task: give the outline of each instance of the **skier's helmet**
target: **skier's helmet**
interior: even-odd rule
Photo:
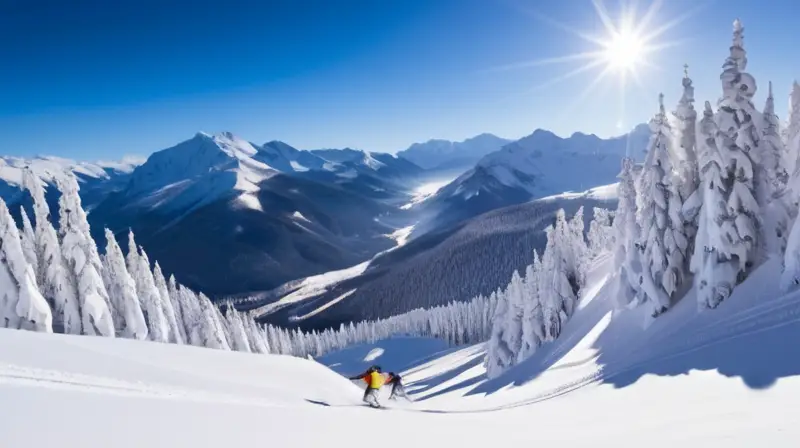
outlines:
[[[376,372],[381,373],[381,367],[377,365],[375,365],[370,368],[371,370]]]

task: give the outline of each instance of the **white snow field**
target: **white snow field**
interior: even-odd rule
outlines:
[[[273,355],[256,355],[138,341],[0,330],[0,401],[4,411],[0,423],[1,446],[120,447],[190,447],[211,446],[346,447],[364,443],[380,447],[477,446],[553,443],[563,446],[657,446],[794,447],[800,440],[800,414],[796,412],[800,388],[800,293],[781,296],[777,291],[778,263],[766,263],[716,310],[699,312],[691,294],[665,314],[651,322],[640,308],[613,313],[607,285],[609,263],[601,261],[593,270],[581,305],[556,342],[541,347],[534,356],[495,379],[487,382],[483,366],[483,345],[448,349],[441,341],[400,337],[329,354],[316,361]],[[376,362],[386,371],[400,371],[415,403],[388,401],[382,392],[387,410],[372,410],[360,404],[362,386],[345,378]]]

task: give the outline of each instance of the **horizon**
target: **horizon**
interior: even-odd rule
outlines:
[[[52,156],[77,160],[119,160],[126,156],[142,158],[183,141],[202,130],[213,133],[228,131],[251,142],[282,141],[299,149],[350,148],[394,154],[416,143],[438,140],[462,141],[486,132],[515,141],[540,128],[565,138],[577,132],[609,139],[648,121],[657,110],[657,94],[663,91],[667,110],[672,111],[680,96],[684,63],[694,81],[696,106],[720,97],[719,75],[731,41],[731,24],[737,16],[744,23],[748,68],[760,85],[754,103],[762,109],[768,80],[773,82],[778,117],[785,118],[789,89],[800,70],[800,62],[783,56],[793,43],[790,8],[800,12],[800,6],[788,0],[778,0],[768,9],[744,0],[725,2],[725,13],[718,13],[719,0],[701,2],[605,1],[573,0],[534,7],[517,0],[492,3],[453,0],[368,3],[364,0],[335,3],[315,0],[312,8],[286,4],[258,4],[246,1],[195,3],[179,0],[163,6],[159,2],[124,0],[112,6],[96,0],[65,7],[54,0],[33,3],[12,5],[0,19],[0,56],[16,64],[0,74],[0,84],[11,86],[0,105],[0,130],[6,137],[2,154],[17,157]],[[652,43],[655,49],[635,68],[636,84],[619,71],[598,82],[603,67],[588,67],[582,55],[597,48],[582,35],[601,37],[608,32],[606,18],[622,26],[628,12],[634,24],[644,23],[650,9],[657,4],[648,27],[662,30]]]

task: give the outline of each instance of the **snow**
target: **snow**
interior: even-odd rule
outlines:
[[[295,211],[292,215],[293,218],[301,220],[306,222],[310,223],[312,222],[303,215],[303,214],[298,211]]]
[[[581,192],[566,192],[541,198],[539,201],[548,201],[571,200],[584,198],[584,199],[607,200],[616,200],[618,183],[611,184],[597,187]]]
[[[291,292],[283,296],[280,300],[263,306],[253,310],[254,314],[259,316],[271,313],[285,306],[302,301],[320,294],[334,287],[338,284],[346,280],[357,277],[365,272],[369,265],[369,261],[342,270],[332,271],[317,275],[308,277],[296,282],[282,286],[280,289],[287,289],[291,288]]]
[[[530,358],[494,380],[485,379],[482,344],[448,349],[440,340],[397,338],[349,348],[312,360],[275,355],[258,355],[122,339],[59,335],[0,329],[0,396],[15,409],[0,420],[0,431],[7,446],[60,446],[66,448],[93,446],[140,447],[158,440],[161,446],[251,446],[256,441],[268,440],[270,445],[283,447],[346,446],[360,440],[380,441],[382,447],[447,445],[469,447],[531,443],[565,446],[739,446],[794,446],[800,435],[800,416],[792,412],[800,386],[800,361],[792,344],[800,335],[800,292],[781,297],[777,290],[778,261],[762,266],[717,309],[699,312],[692,297],[687,297],[653,322],[639,309],[613,312],[607,284],[610,264],[606,258],[590,271],[585,300],[555,342],[545,345]],[[387,411],[372,410],[360,405],[363,383],[351,382],[336,372],[349,376],[376,362],[386,371],[399,371],[415,403],[387,401],[388,387],[380,392]],[[41,431],[41,409],[60,417],[47,420],[48,431]],[[198,422],[214,422],[198,431]]]
[[[309,171],[309,169],[296,161],[293,160],[289,162],[290,166],[297,172],[302,172]]]
[[[396,241],[396,246],[390,250],[397,249],[395,248],[404,246],[407,242],[415,227],[414,225],[413,225],[402,228],[399,228],[387,236],[392,239]]]
[[[352,289],[317,308],[308,313],[301,316],[292,316],[291,321],[301,321],[307,319],[316,315],[322,312],[353,294],[357,289]]]
[[[264,211],[258,198],[255,194],[248,193],[244,193],[237,197],[238,203],[249,209],[250,209],[262,212]]]
[[[455,178],[448,178],[444,179],[440,179],[422,184],[414,190],[412,198],[410,202],[399,207],[404,210],[407,210],[420,203],[423,202],[434,195],[443,187],[452,182]]]

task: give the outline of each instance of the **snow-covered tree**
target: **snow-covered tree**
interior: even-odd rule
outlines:
[[[128,271],[122,251],[117,242],[113,233],[106,227],[105,234],[107,244],[105,258],[105,269],[106,283],[115,317],[114,324],[119,336],[127,338],[142,340],[146,339],[148,335],[148,330],[144,315],[138,299],[135,282]]]
[[[522,339],[522,346],[517,357],[517,362],[524,360],[533,354],[545,338],[542,307],[539,283],[542,270],[542,265],[538,253],[534,250],[534,259],[533,264],[527,267],[523,285],[523,294]]]
[[[673,152],[671,156],[675,173],[679,180],[677,184],[679,196],[684,200],[695,191],[699,182],[696,140],[696,131],[697,113],[694,107],[694,89],[692,80],[688,74],[688,65],[684,65],[684,76],[682,80],[683,92],[676,108],[672,115],[674,123],[673,129],[675,143],[671,149]]]
[[[591,222],[587,233],[587,237],[589,253],[592,258],[596,257],[601,254],[611,251],[614,247],[615,237],[612,225],[614,213],[604,208],[593,207],[593,218]]]
[[[188,338],[185,330],[182,306],[175,292],[174,285],[170,286],[164,275],[162,269],[157,261],[154,267],[154,279],[157,287],[160,293],[170,304],[174,321],[169,324],[175,328],[174,335],[175,339],[174,342],[180,344],[184,344],[188,343]],[[174,276],[169,281],[174,282]],[[172,319],[167,314],[168,320]]]
[[[621,171],[618,176],[620,180],[618,186],[618,204],[612,225],[614,236],[614,273],[613,295],[618,308],[626,307],[637,301],[641,291],[640,280],[642,270],[637,241],[640,233],[636,218],[637,213],[636,202],[637,194],[635,188],[636,183],[633,171],[634,161],[630,158],[623,158]]]
[[[720,77],[723,90],[723,95],[719,102],[717,117],[718,132],[717,145],[730,174],[729,178],[732,182],[726,202],[729,218],[723,224],[722,228],[728,243],[725,252],[738,263],[737,269],[741,281],[753,266],[764,258],[763,245],[760,236],[760,225],[761,205],[756,198],[756,187],[759,183],[760,167],[758,158],[761,152],[759,146],[761,137],[756,122],[758,114],[751,99],[756,92],[756,80],[746,70],[747,62],[746,53],[743,47],[743,28],[738,18],[734,23],[733,42],[730,53],[723,66],[723,72]]]
[[[20,207],[21,218],[23,223],[22,231],[20,234],[22,249],[24,253],[26,261],[30,264],[34,271],[38,286],[39,272],[39,266],[38,257],[36,249],[36,239],[32,224],[24,208],[25,207]]]
[[[53,321],[54,331],[70,334],[81,334],[82,330],[76,279],[68,269],[65,263],[57,233],[51,222],[49,207],[45,199],[44,189],[41,182],[30,169],[25,168],[23,172],[23,185],[29,192],[33,200],[33,207],[36,224],[35,231],[35,240],[39,269],[37,283],[43,295],[53,306]]]
[[[176,313],[171,299],[169,295],[167,282],[157,262],[152,275],[155,286],[160,298],[159,302],[168,327],[168,343],[184,344],[184,340],[180,331]],[[150,262],[146,253],[142,248],[141,253],[141,257],[144,266],[147,266],[149,271]]]
[[[224,322],[227,326],[231,335],[230,341],[232,350],[237,351],[251,353],[249,338],[240,314],[234,307],[230,301],[226,304],[227,310],[227,314]]]
[[[492,329],[490,338],[487,344],[487,351],[485,365],[487,372],[487,377],[494,378],[500,375],[501,373],[514,364],[515,354],[511,347],[509,347],[505,333],[507,329],[507,323],[512,317],[513,310],[508,296],[501,291],[492,293],[492,299],[496,298],[497,304],[492,322]]]
[[[789,104],[789,114],[788,123],[785,132],[784,143],[786,147],[786,159],[785,166],[789,175],[795,179],[800,178],[797,167],[800,156],[800,83],[794,81],[792,87]],[[796,187],[795,194],[799,191]]]
[[[768,95],[763,114],[763,136],[759,146],[760,170],[762,177],[756,187],[756,198],[764,209],[762,215],[764,244],[768,253],[773,254],[784,253],[791,211],[791,203],[788,187],[789,176],[785,165],[786,161],[784,145],[780,135],[779,120],[774,110],[774,99],[772,89],[772,85],[770,81]]]
[[[38,289],[33,268],[26,259],[22,246],[18,230],[5,202],[0,198],[0,323],[3,327],[43,332],[53,332],[51,309]]]
[[[682,226],[683,222],[678,216],[678,223],[672,222],[669,211],[671,201],[676,193],[671,187],[673,172],[672,161],[669,154],[675,150],[671,147],[674,137],[666,117],[663,101],[663,93],[659,97],[659,112],[650,122],[651,136],[640,182],[641,189],[638,193],[638,223],[642,233],[639,241],[643,269],[641,283],[643,296],[652,306],[657,315],[671,306],[671,298],[680,280],[680,266],[670,266],[670,262],[665,244],[665,234],[669,233],[671,239],[673,226]]]
[[[227,339],[226,332],[220,319],[219,311],[213,304],[208,297],[201,292],[198,297],[198,301],[200,306],[200,317],[204,320],[203,325],[203,332],[201,336],[203,342],[203,346],[210,348],[226,350],[231,350],[230,345]]]
[[[563,210],[559,210],[555,226],[551,226],[546,229],[547,242],[542,261],[542,272],[539,286],[542,293],[540,298],[542,309],[545,341],[553,341],[560,335],[562,327],[573,313],[577,305],[579,287],[575,273],[570,267],[565,252],[569,239],[564,238],[566,223]]]
[[[83,334],[113,337],[115,333],[108,294],[101,275],[102,267],[95,243],[91,236],[88,222],[78,193],[79,187],[76,179],[71,175],[59,180],[58,185],[62,193],[59,201],[60,223],[59,234],[65,263],[73,275],[76,281]]]
[[[726,234],[732,226],[727,202],[732,183],[721,153],[717,145],[718,130],[710,103],[706,102],[703,117],[699,124],[697,142],[701,185],[683,206],[684,215],[692,218],[697,216],[698,230],[690,265],[691,272],[695,275],[695,282],[699,307],[714,308],[730,295],[737,282],[738,260],[733,259],[734,255],[729,249],[731,243]]]
[[[584,234],[585,229],[584,214],[584,207],[580,206],[568,223],[568,235],[565,235],[566,239],[565,243],[569,254],[570,264],[575,276],[575,280],[579,289],[586,285],[586,275],[589,268],[590,257],[588,248]]]
[[[156,285],[148,264],[140,253],[133,232],[129,230],[128,247],[128,253],[126,259],[128,271],[134,280],[141,307],[148,325],[149,339],[158,342],[169,342],[169,336],[170,328],[161,303],[162,297]]]

